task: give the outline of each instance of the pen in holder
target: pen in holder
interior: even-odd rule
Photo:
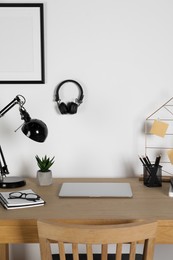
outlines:
[[[149,156],[142,157],[144,158],[140,157],[139,158],[143,165],[143,179],[144,185],[146,185],[148,187],[158,187],[162,186],[162,166],[159,165],[161,157],[160,155],[156,157],[155,162],[153,165],[148,157]]]
[[[162,185],[162,166],[158,165],[156,168],[154,164],[151,164],[149,167],[143,166],[143,181],[145,186],[150,187],[161,187]]]

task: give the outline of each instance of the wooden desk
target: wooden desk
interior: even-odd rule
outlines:
[[[136,178],[96,179],[71,179],[54,179],[53,185],[45,187],[38,186],[35,179],[26,179],[27,184],[24,188],[30,188],[41,196],[46,202],[45,206],[23,209],[7,210],[0,206],[0,250],[1,260],[8,260],[8,244],[16,243],[38,243],[37,227],[36,225],[37,219],[53,219],[59,221],[65,221],[82,222],[86,223],[91,222],[93,223],[103,221],[106,223],[118,222],[118,220],[132,221],[144,219],[157,219],[159,224],[156,243],[165,244],[173,244],[173,198],[168,197],[169,183],[163,183],[163,186],[158,188],[150,188],[146,187]],[[68,182],[71,181],[81,181],[102,182],[106,181],[111,182],[129,182],[131,185],[133,193],[133,198],[59,198],[58,195],[62,182]],[[19,188],[15,190],[22,190]],[[1,188],[0,191],[4,191]]]

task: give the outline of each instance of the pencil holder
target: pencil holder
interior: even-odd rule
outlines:
[[[143,181],[145,186],[150,187],[161,187],[162,185],[162,166],[159,165],[157,169],[153,166],[155,165],[151,165],[151,166],[147,168],[144,165],[143,170]]]

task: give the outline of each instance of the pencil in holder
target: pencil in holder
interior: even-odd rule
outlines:
[[[143,170],[143,181],[145,186],[150,187],[161,187],[162,185],[162,166],[159,165],[156,169],[153,164],[149,167],[145,167],[144,165]]]

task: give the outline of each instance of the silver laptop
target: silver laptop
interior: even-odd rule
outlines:
[[[76,183],[66,183],[66,182],[62,184],[59,194],[59,197],[131,197],[133,196],[131,187],[129,183],[110,183],[106,182],[102,183],[99,182],[95,183],[82,182]]]

